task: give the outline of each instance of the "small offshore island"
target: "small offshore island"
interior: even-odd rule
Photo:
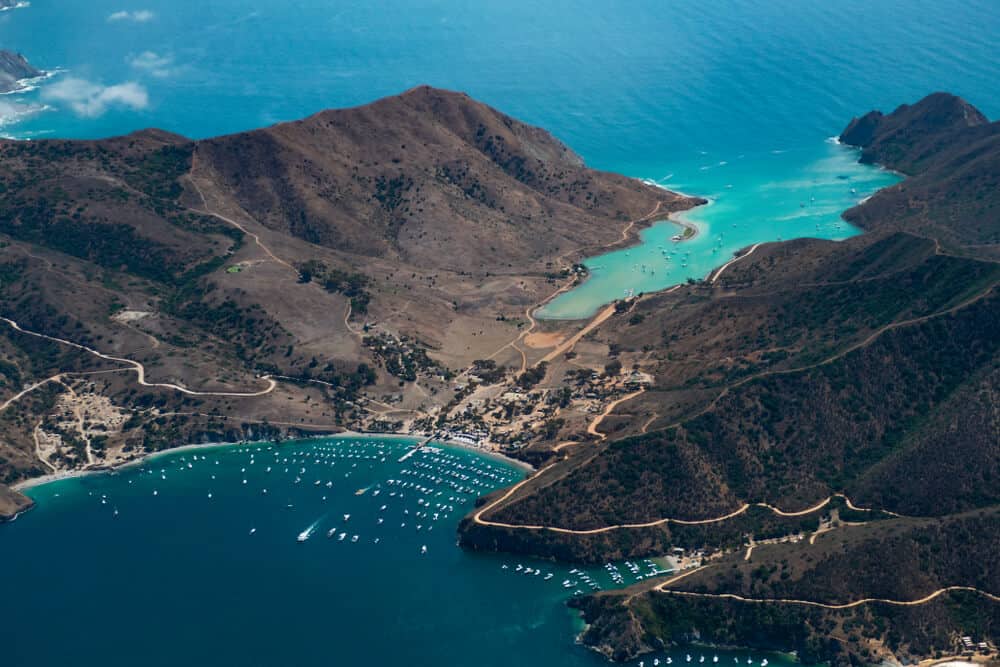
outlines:
[[[170,497],[192,514],[208,511],[193,498],[238,504],[251,484],[259,517],[308,507],[298,543],[323,530],[329,540],[376,547],[376,536],[341,529],[353,515],[378,520],[375,492],[395,498],[397,484],[421,501],[392,517],[424,535],[436,521],[467,511],[458,528],[465,566],[521,574],[525,564],[484,555],[496,551],[531,560],[529,576],[558,583],[552,562],[568,563],[562,584],[585,619],[581,642],[613,660],[665,660],[676,647],[704,645],[796,654],[802,662],[842,665],[964,658],[995,661],[1000,615],[1000,443],[994,395],[1000,388],[1000,244],[1000,129],[962,99],[941,92],[887,115],[873,112],[851,122],[839,140],[860,150],[860,162],[908,174],[843,215],[865,234],[753,242],[730,249],[714,236],[680,233],[675,248],[708,241],[710,270],[653,293],[631,290],[584,318],[542,319],[544,308],[587,284],[585,262],[604,253],[648,253],[668,264],[671,250],[636,243],[658,223],[707,201],[588,167],[555,137],[458,93],[423,86],[361,107],[332,111],[258,130],[196,141],[155,129],[97,141],[0,141],[1,293],[0,513],[12,519],[32,504],[17,488],[66,512],[61,493],[115,510],[94,523],[112,544],[119,497],[170,522],[169,511],[152,504],[169,476],[195,480]],[[248,442],[205,455],[194,449],[100,475],[31,487],[31,480],[113,467],[186,444]],[[524,479],[509,465],[435,447],[446,440],[513,457],[535,467]],[[434,541],[404,543],[417,560],[455,541],[453,532],[438,529]],[[333,465],[366,478],[346,493],[333,479]],[[244,544],[229,535],[219,549],[237,562]],[[265,476],[282,469],[281,502]],[[614,585],[597,585],[593,567],[606,568]],[[897,177],[856,166],[882,185]],[[845,173],[836,201],[855,194]],[[636,575],[625,589],[619,561]],[[378,433],[416,436],[404,445]],[[296,544],[269,542],[277,555]]]

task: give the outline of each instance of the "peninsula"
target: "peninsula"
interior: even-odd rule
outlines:
[[[43,76],[44,72],[32,66],[23,55],[6,50],[0,50],[0,93],[7,93],[19,90],[22,86],[21,81],[27,79]]]

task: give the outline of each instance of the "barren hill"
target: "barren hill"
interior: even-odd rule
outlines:
[[[198,143],[196,154],[199,173],[212,180],[244,210],[269,228],[321,245],[361,256],[391,257],[422,266],[456,270],[505,272],[509,264],[541,270],[554,259],[579,248],[581,242],[600,243],[612,240],[619,229],[607,221],[627,221],[648,212],[659,199],[671,200],[632,179],[589,171],[575,154],[543,130],[523,124],[461,94],[421,87],[364,107],[323,112],[302,121]]]
[[[305,120],[206,141],[193,141],[154,129],[102,141],[0,141],[0,215],[2,314],[25,330],[0,322],[0,404],[41,382],[0,412],[0,481],[9,483],[50,470],[99,465],[187,441],[238,438],[247,433],[329,431],[349,426],[395,428],[442,407],[453,397],[448,378],[510,343],[525,324],[525,310],[559,287],[574,261],[602,246],[620,242],[624,231],[699,202],[621,176],[589,170],[569,149],[542,129],[529,126],[458,93],[423,87],[363,107],[323,112]],[[104,435],[66,425],[58,415],[80,408],[117,424]],[[142,365],[146,385],[137,385],[133,361]]]

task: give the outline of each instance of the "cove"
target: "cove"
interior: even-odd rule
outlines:
[[[696,161],[683,165],[664,178],[643,177],[648,182],[709,198],[709,204],[682,213],[677,217],[698,230],[694,237],[679,241],[672,240],[685,232],[682,226],[672,221],[659,221],[640,232],[638,245],[591,257],[582,262],[590,272],[584,282],[542,306],[534,314],[541,319],[570,320],[590,318],[601,307],[623,297],[663,290],[691,279],[701,279],[733,257],[734,252],[757,243],[805,237],[842,240],[861,231],[840,218],[842,212],[882,188],[899,181],[897,174],[857,163],[857,152],[830,139],[807,149],[751,155],[703,155]]]
[[[504,460],[442,445],[425,448],[400,462],[415,440],[384,437],[343,437],[290,442],[202,448],[168,453],[113,472],[61,480],[28,489],[38,507],[0,528],[0,552],[8,610],[0,634],[8,665],[425,665],[603,665],[605,659],[573,642],[580,620],[563,603],[590,579],[604,589],[629,584],[662,566],[656,562],[614,563],[619,585],[604,567],[585,573],[569,565],[503,556],[470,554],[456,547],[456,526],[478,495],[521,478],[523,470]],[[782,658],[760,654],[686,649],[658,656],[678,662],[719,659],[721,664],[781,664]]]

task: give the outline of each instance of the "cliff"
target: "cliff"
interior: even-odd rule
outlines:
[[[0,523],[12,520],[20,513],[29,509],[33,506],[33,502],[25,496],[11,489],[5,485],[0,484]]]
[[[44,72],[35,68],[20,54],[5,50],[0,50],[0,93],[12,92],[18,89],[20,80],[42,76]]]
[[[992,122],[966,101],[945,93],[935,93],[912,105],[903,105],[887,116],[876,110],[852,121],[840,137],[842,142],[862,148],[861,161],[881,165],[907,174],[911,178],[878,193],[863,205],[847,211],[844,218],[867,229],[897,229],[935,239],[953,252],[990,259],[1000,258],[1000,145],[1000,123]]]
[[[860,162],[867,164],[878,164],[909,174],[923,171],[928,161],[939,161],[947,142],[971,129],[989,125],[988,119],[978,110],[966,101],[949,93],[934,93],[912,105],[902,105],[887,116],[876,110],[852,120],[839,137],[841,142],[862,148]]]

